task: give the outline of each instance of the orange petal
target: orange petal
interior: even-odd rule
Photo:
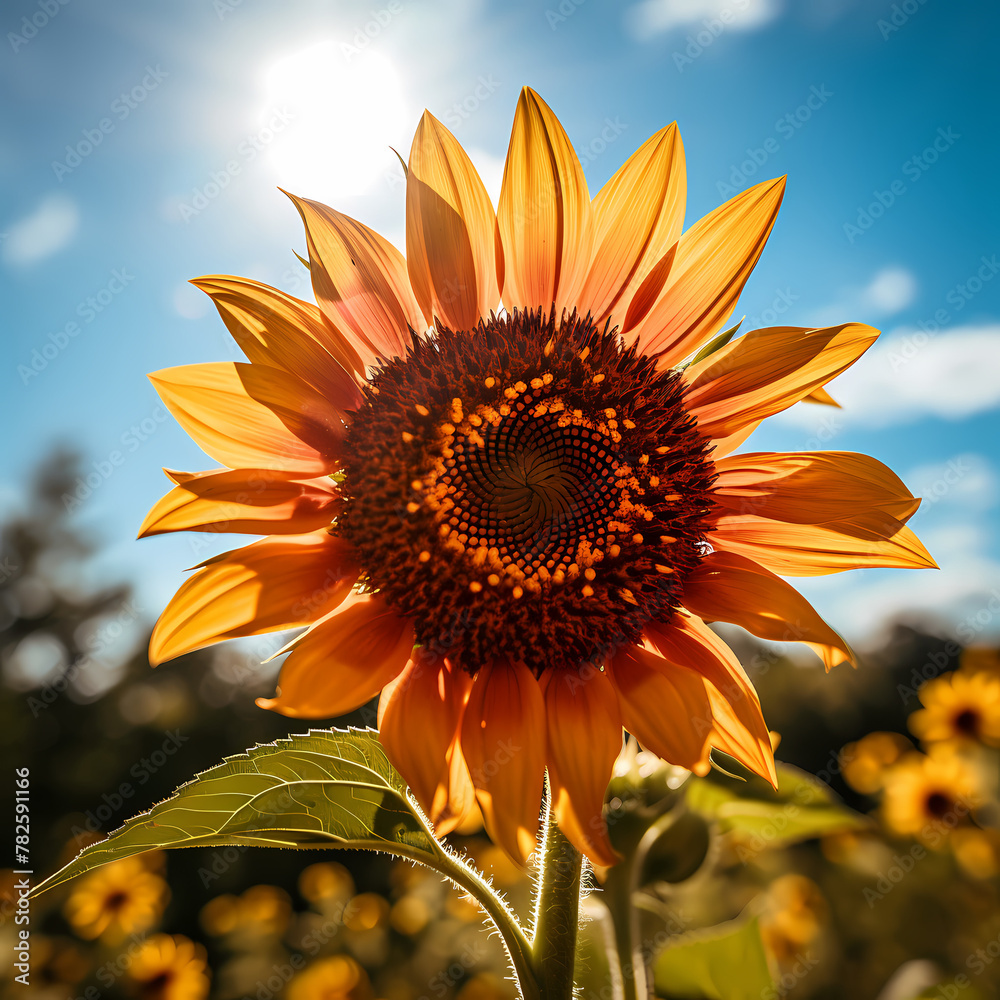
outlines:
[[[662,656],[670,663],[693,669],[706,678],[726,702],[739,723],[737,727],[730,726],[727,731],[745,750],[741,760],[776,785],[776,779],[768,729],[764,721],[757,693],[739,661],[726,643],[698,618],[681,611],[670,624],[651,622],[642,631]]]
[[[711,702],[704,676],[691,668],[671,663],[643,646],[627,646],[618,651],[609,662],[609,673],[618,697],[623,726],[646,748],[667,761],[701,774],[708,772],[710,743],[714,723]]]
[[[878,339],[878,331],[863,324],[852,323],[815,330],[793,327],[773,327],[750,332],[684,370],[688,382],[687,407],[698,419],[699,430],[713,438],[727,437],[747,425],[787,408],[850,367]]]
[[[295,481],[263,469],[238,469],[195,473],[167,472],[178,485],[153,506],[139,532],[139,538],[167,532],[185,530],[258,534],[298,534],[318,530],[330,524],[342,504],[340,493],[329,479]]]
[[[526,86],[519,97],[509,145],[497,214],[505,262],[503,301],[507,309],[542,309],[546,313],[554,304],[558,318],[563,308],[572,308],[589,269],[593,235],[591,203],[582,167],[566,133],[552,111],[536,93]]]
[[[582,313],[590,312],[598,322],[610,317],[613,326],[622,324],[629,301],[653,266],[681,236],[686,197],[686,179],[683,147],[677,125],[673,123],[649,138],[625,163],[594,197],[595,254],[577,305]]]
[[[869,510],[848,519],[817,525],[799,524],[772,520],[754,515],[734,515],[721,517],[707,539],[714,548],[738,553],[756,561],[776,574],[788,576],[817,576],[863,567],[937,568],[937,565],[914,533],[899,520],[881,511]]]
[[[622,748],[622,724],[613,687],[607,675],[591,666],[577,671],[564,670],[550,673],[545,690],[547,762],[556,822],[568,839],[595,864],[609,867],[620,860],[610,843],[603,814],[603,803],[615,761]]]
[[[535,849],[545,767],[545,705],[540,687],[530,670],[522,664],[502,663],[481,668],[475,678],[462,723],[461,748],[470,772],[486,827],[491,836],[516,862],[525,863]]]
[[[852,651],[843,638],[823,620],[804,597],[786,582],[751,560],[732,552],[717,551],[707,554],[684,582],[683,605],[705,621],[723,621],[740,626],[758,637],[771,640],[803,642],[815,650],[824,662],[827,670],[843,662],[855,663]]]
[[[410,342],[410,329],[423,333],[426,323],[409,284],[405,259],[391,243],[361,223],[320,203],[289,194],[305,224],[313,287],[320,309],[335,329],[344,333],[368,365],[378,358],[387,359],[403,356]]]
[[[310,477],[328,474],[337,467],[339,450],[344,431],[343,416],[326,399],[295,376],[280,369],[242,363],[215,362],[164,369],[149,376],[164,403],[185,430],[208,455],[230,468],[267,468]]]
[[[715,488],[715,498],[726,514],[754,514],[776,520],[816,524],[848,518],[864,510],[881,510],[905,523],[921,503],[890,469],[872,457],[857,453],[831,451],[827,452],[747,453],[718,460],[715,464],[719,474]]]
[[[660,368],[672,367],[710,338],[733,308],[767,241],[782,199],[785,181],[784,177],[759,184],[738,195],[703,218],[679,238],[672,267],[664,274],[656,268],[645,280],[660,287],[639,288],[636,295],[638,309],[629,308],[622,331],[627,344],[636,343],[642,353],[658,356]],[[650,308],[648,300],[655,295],[655,302]]]
[[[503,259],[494,209],[485,188],[469,157],[449,130],[425,110],[411,146],[406,186],[406,223],[407,265],[412,287],[423,313],[453,330],[472,330],[499,305],[498,265],[502,274]]]
[[[211,297],[227,327],[250,361],[283,369],[298,377],[325,396],[341,410],[355,408],[363,398],[353,372],[364,375],[364,365],[360,356],[345,338],[331,330],[317,307],[269,286],[244,278],[216,275],[193,279],[192,283]]]
[[[727,455],[742,445],[757,428],[762,421],[757,421],[746,425],[733,434],[720,438],[711,439],[711,454],[713,459],[717,459]]]
[[[465,767],[465,782],[461,781],[461,767],[454,792],[451,777],[453,757],[458,746],[462,715],[473,680],[464,670],[452,670],[446,661],[416,650],[401,674],[383,693],[379,708],[379,738],[390,760],[399,771],[434,824],[439,835],[446,835],[459,823],[475,796]]]
[[[295,718],[330,718],[343,715],[365,704],[403,670],[412,653],[414,637],[410,620],[400,616],[378,595],[355,595],[348,605],[319,621],[290,644],[291,652],[282,666],[275,698],[257,700],[258,706]]]
[[[311,623],[341,604],[360,574],[348,545],[325,530],[307,534],[265,539],[207,560],[177,591],[153,629],[149,651],[150,662],[154,665],[227,638],[257,635]]]
[[[840,404],[828,393],[826,389],[819,387],[814,390],[808,395],[804,397],[802,401],[811,403],[831,406],[837,408],[842,408]]]

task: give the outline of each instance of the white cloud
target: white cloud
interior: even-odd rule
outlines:
[[[996,505],[998,481],[994,466],[982,455],[971,452],[956,455],[944,462],[920,465],[901,477],[915,495],[923,498],[922,512],[926,512],[932,508],[953,513],[956,508],[977,511],[990,509]]]
[[[844,406],[836,415],[837,424],[874,427],[908,424],[925,418],[962,419],[997,408],[1000,402],[1000,324],[978,327],[970,326],[936,334],[906,328],[883,337],[843,375],[830,384],[830,393]],[[826,416],[825,409],[802,403],[781,414],[781,421],[814,430]]]
[[[710,30],[716,25],[720,34],[722,30],[747,31],[757,29],[775,18],[781,10],[778,0],[643,0],[626,11],[625,23],[629,33],[638,39],[646,39],[677,29],[695,27]]]
[[[78,229],[79,215],[75,202],[65,194],[51,194],[42,200],[35,211],[10,225],[1,251],[5,263],[19,265],[30,264],[43,259],[60,250],[69,244]]]
[[[879,270],[867,285],[849,287],[841,291],[837,300],[829,305],[821,307],[809,313],[808,321],[811,325],[820,326],[832,325],[850,320],[863,320],[892,315],[909,306],[917,296],[918,284],[912,272],[900,266],[890,266]]]
[[[881,270],[864,290],[863,297],[870,307],[884,314],[893,314],[905,308],[913,302],[917,291],[917,282],[912,273],[901,267],[892,267]]]
[[[480,148],[469,148],[468,153],[480,176],[495,207],[499,200],[505,163],[505,159],[494,155]]]

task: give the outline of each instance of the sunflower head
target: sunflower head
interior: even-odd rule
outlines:
[[[933,846],[941,846],[946,836],[954,829],[968,825],[969,819],[982,800],[979,778],[970,762],[943,745],[933,748],[927,755],[914,752],[906,755],[885,773],[882,810],[885,823],[891,832],[905,836],[913,836]]]
[[[112,941],[121,940],[132,934],[147,930],[158,922],[170,897],[168,884],[157,872],[150,870],[150,859],[132,857],[117,861],[98,869],[81,879],[67,899],[64,908],[64,914],[77,935],[85,939],[103,938]]]
[[[910,730],[926,744],[946,742],[966,745],[980,743],[995,747],[1000,745],[1000,678],[981,672],[974,673],[954,672],[930,681],[920,688],[919,697],[924,707],[910,715],[909,723]]]
[[[203,1000],[209,993],[210,980],[204,947],[181,935],[156,934],[142,942],[127,971],[129,992],[138,1000]]]
[[[684,231],[685,157],[676,124],[660,130],[639,148],[593,199],[569,138],[545,101],[525,87],[517,104],[498,206],[455,137],[428,112],[417,125],[406,173],[406,256],[366,226],[325,205],[291,195],[303,221],[315,305],[246,278],[199,278],[249,362],[193,365],[152,376],[168,408],[223,469],[170,475],[176,487],[148,515],[142,534],[179,530],[253,532],[265,539],[209,560],[183,585],[155,628],[149,651],[154,664],[223,639],[305,626],[288,647],[276,696],[259,704],[295,717],[328,718],[352,711],[379,693],[380,740],[441,833],[484,823],[509,856],[523,862],[534,849],[545,772],[560,828],[599,865],[616,861],[603,818],[604,795],[626,728],[649,751],[679,767],[704,772],[716,747],[774,782],[773,754],[756,693],[737,659],[706,623],[726,620],[767,639],[805,641],[831,666],[854,659],[848,645],[780,575],[815,575],[856,567],[934,565],[905,523],[919,503],[881,462],[853,453],[729,454],[767,417],[803,399],[831,402],[822,387],[872,345],[878,332],[855,322],[819,329],[787,326],[717,337],[764,247],[783,195],[784,178],[756,184]]]

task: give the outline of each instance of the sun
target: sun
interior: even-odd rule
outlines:
[[[400,76],[390,61],[382,55],[327,40],[281,58],[266,73],[264,83],[266,102],[261,114],[262,122],[280,109],[292,119],[289,126],[267,151],[270,165],[289,191],[303,191],[328,200],[364,194],[390,171],[399,172],[398,161],[389,146],[406,147],[408,119]]]

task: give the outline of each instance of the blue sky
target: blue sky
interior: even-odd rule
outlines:
[[[977,638],[1000,633],[1000,549],[996,529],[1000,387],[1000,233],[995,182],[997,143],[995,44],[1000,18],[993,2],[945,3],[941,0],[784,0],[542,0],[538,3],[395,0],[356,4],[302,0],[279,5],[256,0],[11,0],[0,15],[0,284],[4,306],[0,390],[3,502],[17,504],[30,467],[57,441],[83,448],[95,486],[74,514],[106,539],[99,572],[135,578],[144,612],[152,620],[191,564],[218,550],[214,536],[133,539],[147,509],[167,487],[160,466],[194,470],[213,467],[160,407],[144,373],[167,366],[239,356],[208,300],[184,282],[202,273],[242,273],[308,297],[308,282],[292,251],[305,251],[297,214],[276,185],[329,202],[403,244],[403,186],[392,146],[404,155],[424,106],[453,128],[496,195],[518,90],[529,83],[552,105],[578,148],[593,193],[649,134],[676,118],[684,140],[689,174],[687,224],[757,180],[788,173],[788,189],[773,235],[736,311],[754,325],[864,321],[885,331],[879,345],[829,388],[846,409],[800,406],[769,422],[747,444],[755,450],[829,448],[868,452],[889,463],[926,502],[912,522],[942,566],[941,572],[864,571],[802,582],[811,599],[848,636],[863,641],[896,614]]]

